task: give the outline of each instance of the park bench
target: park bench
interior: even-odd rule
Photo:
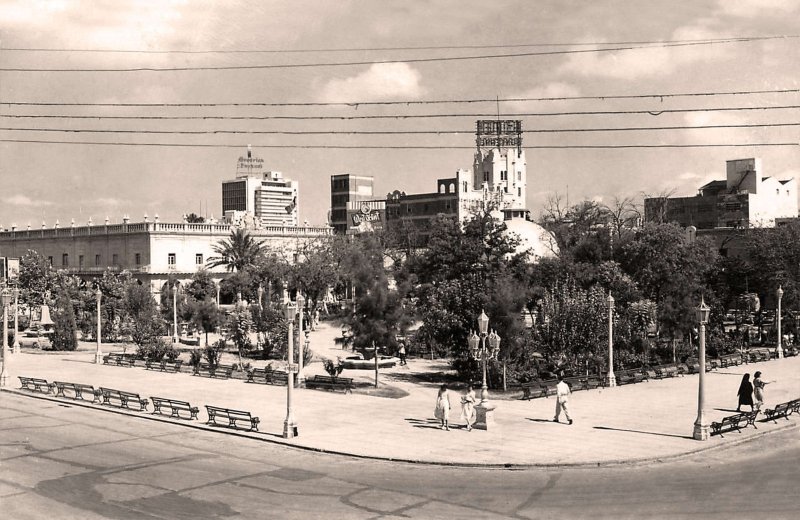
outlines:
[[[569,378],[565,378],[564,380],[570,388],[570,392],[582,390],[586,388],[582,379],[578,377],[571,377]]]
[[[288,373],[286,372],[265,368],[252,368],[247,370],[247,382],[256,383],[262,380],[267,384],[280,385],[284,385],[288,384]]]
[[[31,391],[36,391],[47,394],[51,393],[53,387],[53,383],[49,383],[43,379],[27,377],[23,376],[18,376],[21,384],[21,389],[25,389]]]
[[[535,397],[546,397],[546,389],[542,387],[539,380],[534,380],[532,381],[525,382],[518,384],[523,393],[522,399],[529,400]]]
[[[135,356],[121,353],[109,353],[103,357],[103,363],[109,365],[124,366],[133,367],[135,362]]]
[[[711,425],[712,435],[718,434],[722,437],[722,433],[725,431],[733,431],[734,429],[740,433],[742,432],[738,424],[742,421],[742,413],[724,417],[719,421],[712,422]]]
[[[337,389],[344,389],[345,394],[348,392],[352,393],[352,378],[345,378],[339,377],[333,378],[329,376],[316,375],[311,379],[306,379],[306,388],[319,388],[336,390]]]
[[[170,417],[181,418],[180,413],[182,411],[188,412],[190,415],[189,420],[196,419],[199,409],[190,405],[188,402],[171,399],[156,397],[151,397],[154,409],[152,414],[161,414],[162,407],[169,408],[170,410]]]
[[[140,412],[146,410],[149,403],[147,399],[143,399],[138,394],[115,389],[100,387],[99,392],[102,397],[102,404],[114,405],[113,401],[117,402],[119,407],[130,409],[129,405],[130,403],[137,404]]]
[[[776,418],[783,417],[788,420],[788,416],[792,414],[795,410],[795,406],[796,406],[794,401],[791,401],[783,403],[777,404],[774,408],[765,410],[765,416],[767,420],[771,420],[777,424]]]
[[[248,421],[251,427],[247,430],[253,430],[258,431],[258,425],[260,421],[259,417],[254,417],[249,413],[250,412],[217,407],[209,405],[205,405],[208,415],[208,420],[207,424],[211,424],[233,428],[238,428],[236,422],[239,421]],[[217,418],[223,418],[228,420],[228,424],[217,424]]]
[[[598,376],[589,376],[583,380],[584,386],[587,389],[595,389],[605,385],[604,379]]]
[[[92,402],[99,401],[98,391],[96,391],[92,385],[77,383],[55,381],[54,384],[56,388],[56,396],[60,397],[76,399],[89,400],[88,396],[91,395]],[[71,396],[65,394],[65,390],[69,390],[72,394]],[[87,397],[83,397],[85,392]]]
[[[661,373],[652,368],[651,368],[644,370],[645,379],[649,380],[654,379],[660,379],[663,377]]]
[[[678,371],[680,375],[684,375],[689,374],[691,373],[690,368],[685,363],[681,363],[677,365],[676,366]]]
[[[616,379],[617,385],[621,386],[627,384],[631,384],[636,382],[633,375],[630,371],[624,370],[620,370],[622,371],[617,371],[615,375]]]
[[[199,363],[194,369],[194,375],[201,376],[205,374],[212,378],[217,377],[226,379],[231,377],[234,369],[234,365],[222,365],[212,366],[206,363]]]
[[[159,360],[147,360],[145,363],[147,369],[155,370],[159,370],[163,372],[172,372],[176,373],[180,371],[183,361],[179,359],[174,361],[170,361],[166,359]]]

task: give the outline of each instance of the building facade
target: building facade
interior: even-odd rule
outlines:
[[[373,185],[373,177],[348,174],[331,175],[331,201],[329,221],[336,233],[345,234],[354,227],[358,227],[347,215],[360,208],[361,202],[374,200]]]
[[[700,230],[726,228],[773,227],[783,219],[798,217],[798,199],[797,182],[793,178],[781,180],[763,175],[762,162],[757,158],[726,161],[726,180],[715,180],[701,187],[696,196],[690,197],[648,198],[644,200],[645,219],[649,221],[675,222],[685,227],[693,226]]]
[[[241,219],[243,215],[252,215],[256,222],[263,226],[299,226],[298,182],[284,178],[281,172],[265,170],[263,159],[253,155],[248,145],[247,155],[238,159],[235,179],[222,181],[222,214],[230,221]]]

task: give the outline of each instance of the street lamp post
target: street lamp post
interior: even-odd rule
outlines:
[[[293,405],[294,374],[297,370],[297,366],[294,364],[293,349],[293,336],[294,332],[293,327],[297,306],[290,301],[285,304],[285,315],[288,326],[288,339],[287,358],[288,362],[287,399],[287,414],[284,423],[283,438],[295,438],[298,434],[298,430],[296,421],[294,417]]]
[[[10,355],[8,341],[8,324],[7,320],[8,316],[8,306],[12,298],[10,291],[4,287],[0,293],[0,303],[2,303],[3,311],[3,330],[2,347],[3,361],[2,368],[0,371],[0,387],[4,387],[8,385],[8,379],[10,376],[10,371],[8,366],[10,362]]]
[[[475,406],[476,412],[476,417],[475,428],[489,430],[494,424],[494,411],[496,408],[495,404],[489,402],[487,379],[487,363],[489,359],[495,359],[499,351],[500,337],[495,331],[487,335],[489,319],[483,310],[478,318],[480,338],[473,331],[468,340],[470,351],[472,358],[482,363],[482,377],[481,400],[479,404]],[[487,340],[488,339],[489,347],[487,350]]]
[[[610,292],[607,299],[608,307],[608,360],[607,387],[616,387],[616,380],[613,366],[613,314],[615,301]]]
[[[781,303],[782,297],[784,292],[780,284],[776,292],[777,298],[777,353],[778,359],[782,359],[784,354],[783,352],[782,343]]]
[[[296,380],[296,384],[299,386],[303,378],[304,356],[304,352],[303,348],[304,346],[302,338],[299,338],[298,343],[298,371]],[[299,319],[298,328],[299,334],[302,334],[304,330],[303,324],[304,314],[303,316],[305,301],[304,297],[298,292],[296,299],[297,308],[299,315]]]
[[[99,364],[101,360],[102,356],[101,345],[101,305],[102,291],[97,287],[95,294],[96,298],[97,316],[97,324],[96,343],[95,364]]]
[[[14,333],[13,352],[16,354],[20,352],[19,332],[18,319],[19,314],[18,309],[19,290],[16,286],[13,290],[14,306]]]
[[[707,440],[709,437],[709,425],[706,419],[704,407],[705,407],[705,394],[704,390],[705,368],[705,327],[709,319],[710,309],[701,298],[701,303],[696,309],[696,316],[699,323],[699,351],[698,355],[699,367],[698,408],[698,412],[693,431],[693,438],[697,440]]]
[[[262,285],[259,285],[257,290],[258,296],[258,302],[259,310],[263,310],[262,298],[263,296],[264,290]]]
[[[173,297],[173,343],[178,344],[177,319],[177,294],[178,290],[177,285],[173,285],[172,291]]]

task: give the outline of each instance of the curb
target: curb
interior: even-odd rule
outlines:
[[[277,445],[307,451],[357,459],[433,466],[496,469],[572,468],[577,469],[623,466],[633,466],[676,461],[702,453],[714,451],[744,444],[768,435],[799,427],[800,423],[794,422],[768,430],[760,431],[748,437],[723,441],[717,444],[665,456],[628,459],[615,459],[597,462],[553,463],[467,463],[368,455],[310,446],[298,445],[277,436],[269,438],[264,435],[275,435],[262,432],[239,431],[221,427],[212,427],[203,422],[177,421],[165,416],[150,413],[146,415],[130,410],[97,406],[86,401],[58,398],[50,395],[25,392],[15,389],[0,388],[0,392],[58,403],[80,406],[87,409],[155,421],[198,430],[223,434]]]

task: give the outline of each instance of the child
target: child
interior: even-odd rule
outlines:
[[[441,424],[440,428],[449,431],[449,427],[448,423],[449,417],[449,413],[451,408],[447,386],[445,383],[439,388],[434,415],[436,419],[440,420]]]

